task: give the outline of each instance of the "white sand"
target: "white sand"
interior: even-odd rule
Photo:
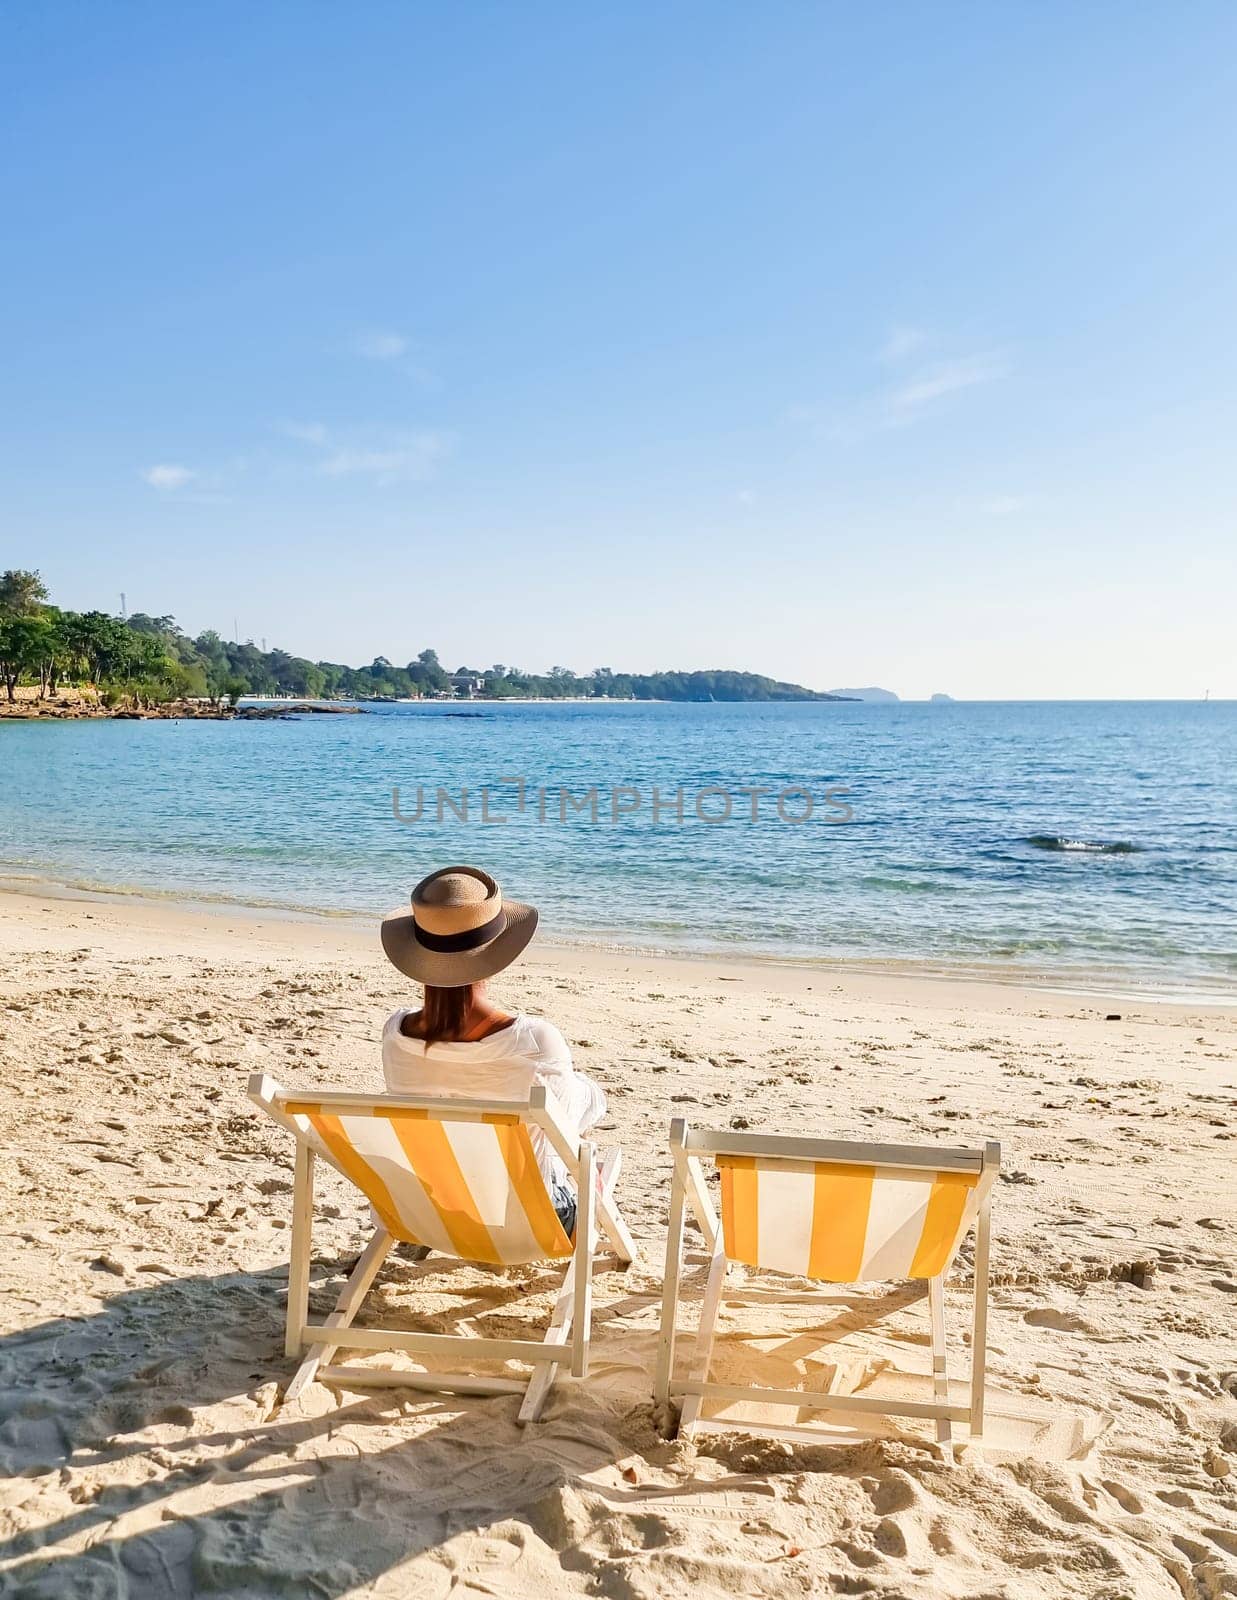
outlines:
[[[344,1394],[315,1385],[298,1405],[279,1408],[291,1148],[245,1099],[246,1076],[259,1067],[292,1084],[378,1087],[378,1028],[409,989],[353,926],[32,895],[0,895],[0,1068],[11,1154],[3,1169],[3,1276],[0,1595],[80,1597],[599,1595],[1205,1597],[1237,1593],[1237,1458],[1233,1011],[1077,997],[958,981],[543,952],[500,982],[498,999],[554,1018],[612,1097],[608,1137],[626,1146],[622,1203],[647,1255],[641,1269],[597,1278],[594,1379],[558,1384],[542,1425],[520,1431],[513,1400],[438,1400],[401,1391]],[[655,1433],[648,1396],[668,1189],[667,1127],[671,1116],[891,1140],[1002,1141],[1006,1173],[995,1194],[991,1455],[950,1470],[916,1425],[859,1446],[792,1447],[741,1436],[668,1444]],[[824,1308],[770,1301],[726,1314],[717,1369],[750,1376],[839,1372],[853,1386],[888,1363],[926,1371],[925,1307],[895,1292],[830,1293]],[[364,1320],[511,1331],[547,1310],[553,1274],[446,1269],[434,1262],[385,1268]],[[326,1310],[363,1239],[363,1203],[329,1172],[321,1183],[312,1308]],[[960,1263],[949,1300],[959,1370],[967,1272]]]

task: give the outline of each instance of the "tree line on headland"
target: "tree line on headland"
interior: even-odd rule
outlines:
[[[96,686],[105,704],[155,705],[184,698],[234,702],[244,696],[289,696],[306,699],[503,698],[595,698],[696,701],[828,700],[836,697],[756,674],[725,670],[636,674],[600,668],[582,676],[560,666],[538,675],[499,663],[483,669],[445,670],[433,649],[425,649],[401,668],[380,655],[368,665],[356,668],[226,640],[212,629],[190,639],[171,617],[136,613],[123,619],[100,611],[76,612],[54,606],[38,573],[12,569],[0,574],[0,677],[11,703],[18,684],[37,684],[42,697],[54,697],[65,684]]]

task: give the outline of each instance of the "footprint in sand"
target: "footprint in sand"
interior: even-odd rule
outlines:
[[[836,1547],[840,1553],[844,1555],[857,1567],[866,1568],[879,1564],[882,1558],[878,1551],[868,1549],[849,1540],[838,1540]]]
[[[908,1550],[907,1540],[899,1524],[891,1517],[884,1517],[877,1527],[874,1536],[875,1547],[885,1556],[901,1559],[906,1557]]]
[[[1182,1535],[1174,1535],[1172,1542],[1187,1558],[1195,1567],[1210,1562],[1214,1559],[1214,1552],[1204,1545],[1195,1540]]]
[[[1094,1336],[1098,1335],[1100,1330],[1076,1313],[1057,1310],[1049,1307],[1031,1309],[1024,1314],[1024,1322],[1030,1326],[1049,1328],[1057,1331],[1081,1333]]]
[[[1112,1480],[1102,1480],[1102,1486],[1108,1493],[1127,1512],[1133,1515],[1142,1515],[1145,1510],[1144,1504],[1136,1495],[1119,1483]]]
[[[877,1479],[861,1479],[861,1485],[870,1498],[874,1510],[883,1517],[887,1518],[892,1514],[903,1512],[916,1505],[922,1495],[919,1488],[910,1476],[898,1470],[891,1470]]]

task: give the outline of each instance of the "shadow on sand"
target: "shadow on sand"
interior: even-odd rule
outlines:
[[[545,1422],[527,1430],[516,1425],[517,1397],[452,1401],[388,1390],[351,1403],[319,1387],[299,1406],[280,1412],[275,1385],[291,1375],[281,1347],[284,1268],[264,1273],[173,1279],[116,1293],[94,1315],[50,1321],[0,1340],[0,1385],[6,1397],[0,1435],[0,1470],[12,1477],[3,1498],[7,1536],[0,1546],[0,1595],[178,1600],[198,1593],[342,1595],[434,1549],[459,1532],[519,1518],[556,1517],[556,1491],[635,1447],[613,1435],[614,1418],[563,1393]],[[400,1587],[428,1598],[450,1586],[450,1565],[439,1565]],[[657,1447],[645,1417],[638,1445]],[[534,1286],[511,1284],[512,1299]],[[481,1309],[464,1303],[454,1316]]]
[[[436,1600],[456,1586],[462,1558],[474,1572],[476,1541],[466,1559],[449,1545],[457,1534],[485,1529],[484,1574],[475,1572],[477,1590],[501,1593],[514,1586],[544,1585],[556,1571],[593,1565],[578,1542],[636,1495],[615,1472],[612,1487],[581,1489],[580,1478],[637,1453],[653,1468],[686,1466],[685,1447],[659,1438],[649,1404],[608,1405],[588,1391],[563,1384],[541,1423],[523,1429],[516,1423],[517,1397],[456,1400],[386,1389],[360,1400],[315,1386],[296,1406],[280,1410],[278,1388],[291,1374],[281,1346],[285,1268],[265,1272],[173,1279],[118,1291],[93,1315],[49,1321],[0,1340],[0,1385],[7,1396],[0,1433],[0,1470],[10,1474],[0,1555],[0,1595],[28,1600],[71,1595],[76,1600],[183,1600],[209,1592],[266,1600],[273,1595],[336,1597],[360,1591]],[[542,1287],[525,1276],[453,1304],[451,1321],[495,1312]],[[704,1482],[689,1471],[659,1495],[719,1500],[746,1477],[715,1469]],[[315,1303],[324,1310],[349,1262],[315,1262]],[[645,1295],[599,1311],[603,1322],[650,1299]],[[395,1267],[396,1283],[423,1269]]]

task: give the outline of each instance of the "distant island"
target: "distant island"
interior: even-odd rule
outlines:
[[[97,691],[99,709],[149,709],[176,701],[231,708],[243,697],[378,701],[413,699],[591,699],[705,702],[833,701],[860,697],[865,691],[824,693],[762,675],[725,669],[627,674],[603,666],[583,675],[561,666],[539,675],[503,664],[447,671],[431,647],[400,667],[382,655],[360,668],[299,657],[280,649],[261,650],[252,642],[229,641],[210,629],[190,639],[171,617],[138,613],[120,618],[100,611],[74,612],[54,606],[38,573],[12,569],[0,574],[0,673],[9,705],[16,705],[18,685],[37,685],[36,700],[55,699],[67,686],[87,684]]]
[[[955,703],[954,698],[948,694],[940,692],[931,694],[929,703],[936,704],[950,704]]]
[[[857,688],[841,688],[830,691],[828,697],[833,699],[858,701],[870,703],[899,703],[899,697],[896,693],[874,686]]]

